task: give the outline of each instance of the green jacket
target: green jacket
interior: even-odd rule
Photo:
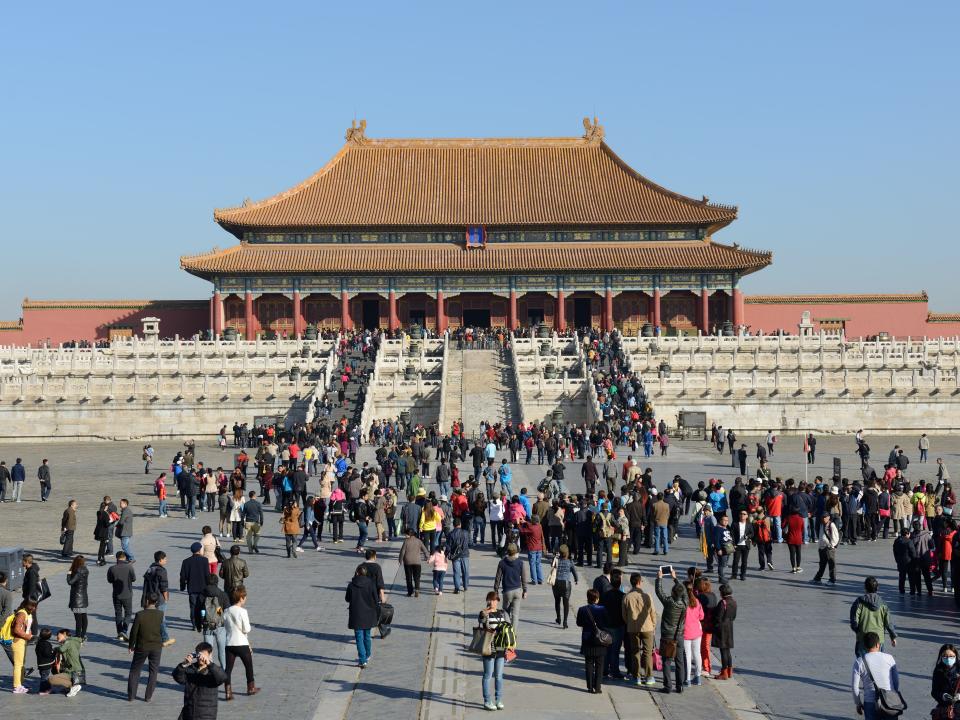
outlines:
[[[896,639],[897,635],[887,606],[876,593],[867,593],[856,599],[850,609],[850,622],[851,628],[856,634],[857,643],[861,643],[865,634],[871,632],[875,632],[882,641],[886,633],[890,635],[891,640]]]
[[[81,640],[77,637],[72,636],[67,638],[61,644],[59,649],[63,660],[60,670],[61,673],[84,673],[85,671],[83,663],[80,656]]]

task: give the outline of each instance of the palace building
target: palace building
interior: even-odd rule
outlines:
[[[234,334],[251,339],[267,333],[290,336],[317,329],[426,327],[438,332],[466,325],[517,328],[543,324],[555,328],[614,327],[628,334],[659,331],[663,334],[742,330],[752,332],[842,331],[849,337],[960,336],[960,314],[930,312],[926,293],[789,295],[743,295],[742,278],[771,264],[773,254],[714,241],[714,236],[737,219],[737,208],[677,194],[636,173],[605,142],[603,129],[594,117],[580,137],[480,139],[379,139],[367,137],[365,121],[348,128],[343,148],[312,177],[268,199],[214,211],[214,220],[239,241],[227,249],[180,258],[181,269],[212,282],[210,299],[24,299],[20,319],[0,322],[0,344],[52,344],[71,341],[104,341],[137,333],[144,318],[158,318],[163,337]]]
[[[715,234],[737,219],[737,208],[681,195],[655,184],[625,164],[604,141],[603,127],[585,118],[582,137],[482,139],[381,139],[366,137],[365,121],[348,129],[342,149],[312,177],[273,197],[214,212],[215,221],[240,241],[229,249],[181,258],[181,268],[213,283],[209,325],[217,335],[230,328],[251,339],[259,332],[296,335],[310,323],[321,329],[424,326],[440,332],[464,325],[514,328],[544,323],[555,328],[597,326],[635,333],[646,323],[664,333],[708,331],[727,323],[745,324],[741,278],[770,264],[773,255],[713,241]]]

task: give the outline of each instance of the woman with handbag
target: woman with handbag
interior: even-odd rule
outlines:
[[[203,526],[201,531],[202,535],[200,542],[202,546],[202,555],[207,559],[210,569],[210,574],[217,575],[219,562],[221,557],[220,546],[218,540],[214,535],[211,526]]]
[[[737,604],[732,595],[732,590],[728,584],[722,584],[720,588],[721,599],[714,610],[713,617],[714,631],[712,641],[713,647],[720,649],[721,663],[721,671],[714,679],[722,680],[731,678],[733,672],[731,651],[734,645],[733,623],[736,619],[737,609]]]
[[[675,675],[676,692],[682,692],[685,679],[686,662],[681,634],[685,623],[688,603],[688,596],[686,588],[677,578],[675,570],[670,569],[674,584],[669,595],[663,592],[663,571],[658,570],[655,586],[656,593],[662,604],[660,652],[663,664],[664,686],[662,692],[670,693],[672,689],[671,676]]]
[[[568,628],[568,619],[571,593],[573,584],[577,584],[579,579],[577,573],[575,564],[570,558],[570,552],[567,545],[561,545],[558,552],[558,556],[554,558],[552,568],[547,580],[552,587],[556,613],[556,624],[561,625],[561,603],[563,607],[562,624],[563,629]]]
[[[494,647],[494,637],[501,624],[508,622],[507,614],[500,607],[500,595],[492,590],[486,597],[486,607],[479,613],[478,628],[474,637],[483,636],[479,642],[483,665],[482,692],[485,710],[504,710],[504,704],[502,700],[503,678],[506,650]],[[494,695],[491,696],[490,688],[491,680],[494,680]]]
[[[603,667],[608,647],[612,642],[612,638],[609,632],[605,630],[607,619],[606,611],[600,603],[600,593],[592,588],[587,591],[587,605],[582,606],[577,610],[576,625],[582,628],[580,653],[584,656],[585,675],[587,692],[593,694],[600,694],[602,690]]]
[[[932,676],[932,686],[931,695],[937,704],[935,709],[931,711],[932,720],[952,720],[956,717],[960,704],[960,667],[957,663],[958,650],[953,644],[943,644],[939,651],[936,664]]]

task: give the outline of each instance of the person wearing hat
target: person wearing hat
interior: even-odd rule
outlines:
[[[210,569],[208,560],[203,554],[203,545],[199,542],[194,542],[190,548],[192,555],[182,561],[180,573],[180,590],[188,593],[191,623],[195,630],[199,632],[203,631],[200,610],[203,606],[203,599],[207,584],[207,578]]]
[[[829,513],[824,513],[822,517],[822,533],[818,544],[819,560],[819,569],[812,581],[816,583],[821,583],[825,569],[829,568],[829,583],[836,584],[835,559],[835,551],[840,542],[839,532]],[[833,486],[831,492],[838,489]]]

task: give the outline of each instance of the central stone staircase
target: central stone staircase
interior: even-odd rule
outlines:
[[[470,438],[477,434],[481,420],[496,424],[520,421],[517,397],[517,391],[510,366],[506,363],[500,350],[496,349],[450,350],[446,375],[445,401],[443,411],[444,431],[457,419],[463,419],[466,436]]]

